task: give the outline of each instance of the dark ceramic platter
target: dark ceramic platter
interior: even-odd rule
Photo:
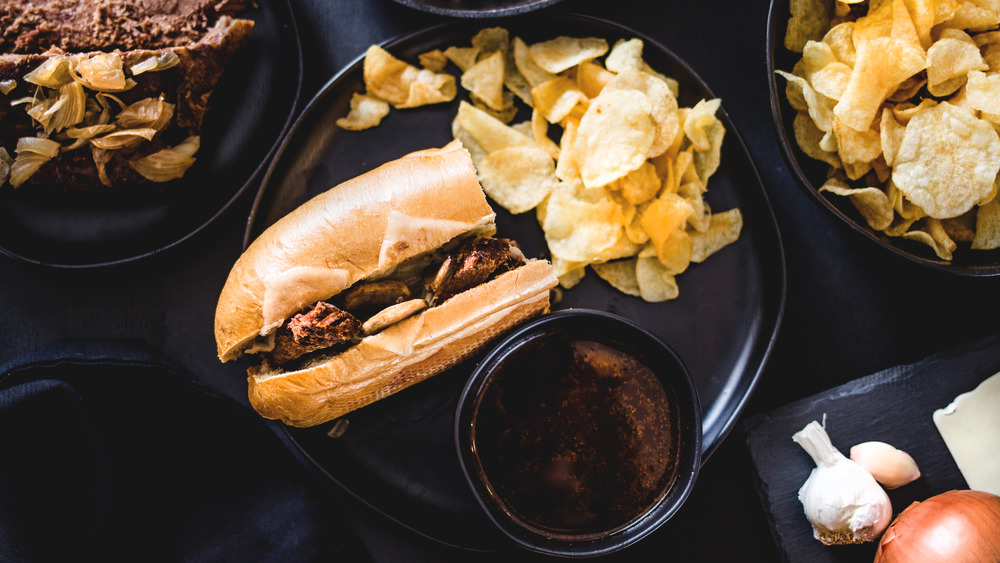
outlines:
[[[783,254],[777,226],[755,168],[728,116],[720,112],[727,131],[720,169],[711,181],[707,198],[713,210],[742,209],[745,227],[739,241],[678,277],[680,298],[655,305],[617,292],[592,273],[566,293],[556,309],[576,307],[604,310],[632,319],[673,345],[688,366],[702,402],[705,458],[715,449],[731,428],[754,387],[768,357],[783,312],[785,284]],[[326,436],[333,423],[310,429],[286,429],[291,440],[329,481],[413,530],[441,542],[470,549],[489,550],[511,545],[488,521],[465,484],[451,437],[457,398],[479,356],[443,374],[348,415],[349,429],[340,439]],[[360,58],[331,80],[309,104],[284,142],[265,177],[247,230],[247,242],[308,198],[383,163],[419,149],[443,146],[451,140],[450,126],[459,101],[409,110],[393,110],[378,128],[349,133],[336,127],[333,121],[347,113],[352,93],[364,90]],[[548,14],[495,22],[530,43],[559,35],[598,36],[609,40],[643,36],[612,23],[581,16]],[[413,62],[422,51],[464,44],[484,25],[470,20],[439,25],[389,42],[383,46],[395,55]],[[656,69],[680,80],[680,105],[693,106],[699,99],[713,97],[706,85],[671,52],[646,37],[645,59]],[[546,256],[544,239],[533,213],[512,216],[496,205],[498,234],[516,239],[529,256]]]
[[[556,4],[559,0],[394,0],[400,4],[419,10],[440,15],[468,18],[485,18],[511,16],[526,13]]]
[[[202,144],[195,164],[184,177],[165,185],[158,195],[130,196],[127,192],[111,197],[100,194],[75,194],[39,197],[26,186],[14,191],[7,186],[0,190],[0,252],[13,258],[46,266],[76,268],[101,266],[132,261],[158,253],[177,244],[207,226],[237,199],[260,175],[295,116],[302,80],[301,51],[294,16],[287,0],[267,0],[239,16],[256,21],[249,43],[233,56],[210,100],[210,110],[201,134]]]
[[[789,15],[789,0],[772,0],[768,17],[767,42],[767,69],[773,119],[780,146],[790,170],[800,185],[812,200],[847,224],[852,229],[893,254],[926,267],[955,274],[971,276],[1000,276],[1000,249],[988,251],[970,249],[967,243],[960,243],[951,262],[941,261],[927,245],[897,237],[889,237],[871,228],[846,197],[831,195],[827,197],[819,193],[818,189],[827,178],[828,164],[810,158],[803,153],[795,140],[792,124],[796,113],[785,98],[785,79],[774,74],[776,69],[790,72],[801,55],[784,49],[784,37]]]

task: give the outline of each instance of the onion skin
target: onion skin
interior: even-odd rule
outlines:
[[[922,502],[915,502],[905,509],[890,525],[882,537],[874,559],[874,563],[911,563],[934,562],[963,563],[1000,562],[1000,496],[985,492],[968,490],[953,490],[932,497]]]

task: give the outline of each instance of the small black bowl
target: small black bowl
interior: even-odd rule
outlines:
[[[472,1],[456,0],[394,0],[398,3],[419,10],[437,15],[464,18],[491,18],[511,16],[531,12],[555,4],[561,0],[476,0]]]
[[[828,164],[805,156],[796,142],[792,125],[796,112],[789,104],[785,95],[785,79],[775,74],[775,69],[790,72],[800,55],[784,48],[784,36],[789,18],[789,0],[772,0],[769,8],[766,38],[766,57],[772,116],[780,147],[789,168],[801,187],[813,201],[838,218],[859,234],[895,255],[925,267],[954,274],[969,276],[1000,276],[1000,250],[972,250],[960,244],[951,262],[938,259],[930,248],[923,244],[898,237],[890,237],[871,228],[847,197],[832,195],[828,199],[818,191],[827,178]]]
[[[700,467],[702,432],[698,395],[683,361],[665,342],[631,321],[605,312],[570,308],[529,322],[500,341],[476,368],[460,396],[455,422],[455,439],[462,470],[478,502],[498,528],[520,546],[537,552],[568,557],[594,556],[613,552],[637,542],[674,516],[691,492]],[[646,373],[633,379],[614,377],[567,376],[557,366],[573,355],[568,342],[575,342],[578,359],[582,345],[590,366],[607,375],[607,365],[625,366],[613,373]],[[609,435],[603,425],[587,425],[596,419],[611,426],[625,420],[618,434]],[[648,371],[628,369],[633,358],[648,367]],[[567,432],[575,437],[574,447],[567,447]],[[624,358],[625,364],[611,364],[610,358]],[[548,514],[527,515],[533,508]],[[587,487],[598,482],[605,486]]]

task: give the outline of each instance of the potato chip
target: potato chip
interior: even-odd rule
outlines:
[[[848,197],[854,206],[861,214],[872,229],[880,231],[889,227],[894,217],[894,209],[885,192],[881,188],[871,187],[856,189],[836,178],[829,178],[819,190],[821,192],[828,192],[836,195]]]
[[[651,114],[657,126],[656,136],[646,157],[654,157],[665,152],[673,142],[679,131],[678,105],[676,99],[664,82],[642,71],[629,69],[621,72],[605,86],[603,91],[616,90],[633,90],[643,93],[648,99],[651,105]]]
[[[539,67],[531,57],[528,46],[520,38],[515,37],[513,41],[513,55],[516,67],[524,77],[531,88],[533,88],[550,80],[555,78],[555,74],[549,72]]]
[[[623,231],[624,217],[621,208],[604,190],[579,189],[569,184],[562,183],[555,187],[547,199],[538,206],[538,216],[551,254],[565,260],[587,263],[613,259],[604,252],[621,244],[620,239],[626,239]]]
[[[1000,75],[995,74],[987,75],[983,72],[975,71],[969,73],[965,90],[969,106],[977,110],[994,115],[1000,115]]]
[[[721,163],[721,154],[722,144],[725,136],[726,130],[722,122],[715,118],[708,125],[701,128],[705,134],[709,144],[709,149],[706,151],[698,151],[693,154],[693,163],[696,174],[702,183],[706,185],[711,177],[717,170]]]
[[[975,236],[976,216],[976,210],[974,209],[957,217],[941,220],[941,224],[950,239],[957,242],[971,243]]]
[[[851,78],[841,98],[832,111],[848,126],[860,131],[867,130],[878,113],[882,102],[905,80],[926,67],[923,50],[889,38],[877,38],[862,43],[858,46],[857,59]]]
[[[504,57],[502,52],[496,52],[478,61],[461,75],[461,85],[479,98],[489,107],[497,111],[502,111],[504,107],[503,93]]]
[[[532,59],[539,67],[550,73],[557,74],[578,64],[602,56],[608,52],[608,45],[604,39],[591,37],[579,38],[561,36],[554,39],[534,44],[529,47],[529,53]]]
[[[879,131],[882,150],[885,162],[889,166],[893,165],[895,156],[902,141],[905,129],[896,119],[892,111],[888,108],[884,108],[882,114]]]
[[[670,274],[660,262],[654,258],[636,258],[636,278],[641,298],[648,302],[660,302],[675,299],[680,293],[674,275]]]
[[[421,54],[417,57],[422,67],[436,73],[440,73],[444,71],[448,63],[448,59],[440,49],[436,49]]]
[[[830,7],[832,3],[821,0],[791,0],[789,5],[790,17],[788,22],[784,39],[785,48],[794,52],[802,52],[805,45],[809,40],[820,40],[825,32],[829,27],[831,15]]]
[[[953,16],[945,25],[952,28],[975,31],[986,30],[996,27],[1000,22],[1000,5],[994,0],[965,0],[961,7],[956,10]]]
[[[597,264],[592,264],[591,267],[597,275],[603,279],[616,289],[628,295],[636,296],[640,296],[641,294],[636,274],[636,258],[629,258],[631,259],[619,260]]]
[[[989,124],[946,102],[943,102],[914,116],[906,126],[903,139],[894,160],[893,182],[904,195],[933,218],[948,218],[964,213],[991,193],[1000,165],[1000,138]]]
[[[838,152],[842,162],[846,165],[860,163],[870,163],[882,153],[881,139],[880,132],[872,128],[862,132],[848,127],[839,119],[834,119],[834,133],[837,139]]]
[[[821,41],[808,41],[802,51],[801,68],[802,74],[811,84],[813,81],[813,74],[823,68],[831,64],[839,62],[830,45]]]
[[[700,263],[722,248],[737,241],[741,232],[743,222],[741,212],[737,207],[724,212],[712,214],[708,228],[703,232],[696,232],[691,234],[692,247],[691,262]]]
[[[354,93],[350,101],[350,111],[347,117],[336,119],[336,125],[344,129],[357,131],[377,126],[390,111],[389,104],[385,101],[370,95]]]
[[[614,186],[626,201],[632,204],[637,205],[652,200],[660,190],[661,182],[654,166],[648,160],[638,168],[617,181]]]
[[[473,164],[478,168],[480,163],[487,153],[474,138],[470,132],[461,125],[458,114],[452,121],[451,129],[453,137],[461,142],[464,147],[469,151]]]
[[[977,211],[976,220],[975,235],[971,243],[971,248],[988,250],[1000,248],[1000,202],[996,198],[980,206]]]
[[[907,232],[902,235],[904,239],[917,241],[925,244],[932,248],[937,256],[943,260],[950,261],[953,257],[953,251],[957,248],[957,244],[949,237],[941,224],[940,220],[933,218],[926,218],[924,222],[923,230],[912,230]]]
[[[657,252],[657,255],[664,264],[668,263],[676,251],[675,246],[680,243],[675,239],[671,239],[675,232],[682,231],[687,219],[693,212],[691,205],[680,195],[672,193],[663,193],[646,208],[640,220],[640,224],[647,233]]]
[[[854,23],[849,21],[840,23],[828,30],[821,40],[830,46],[838,62],[848,65],[850,67],[854,66],[856,59],[856,50],[853,38],[854,30]]]
[[[530,107],[534,107],[534,101],[531,94],[532,87],[524,76],[517,67],[514,57],[513,48],[508,48],[504,53],[504,74],[503,83],[509,90],[523,101]]]
[[[464,101],[459,104],[457,119],[460,126],[470,134],[487,154],[506,148],[517,146],[531,146],[535,144],[532,139],[513,129],[481,110]]]
[[[785,78],[791,83],[795,83],[798,86],[807,105],[809,115],[814,123],[822,132],[832,132],[834,116],[834,108],[837,102],[826,97],[815,91],[804,78],[779,70],[775,72]]]
[[[380,47],[373,44],[366,52],[363,65],[364,82],[369,93],[387,101],[397,108],[410,108],[430,104],[451,101],[457,93],[454,76],[444,73],[435,73],[426,69],[420,69],[396,58]]]
[[[966,75],[972,71],[981,71],[989,68],[981,56],[979,49],[968,35],[959,30],[945,29],[942,33],[942,37],[933,44],[927,51],[927,65],[928,91],[935,96],[946,96],[953,93],[964,84]]]
[[[476,63],[480,50],[474,47],[457,47],[453,46],[448,48],[444,51],[444,55],[456,65],[462,72],[466,71]]]
[[[811,74],[810,83],[816,92],[832,100],[839,101],[847,87],[853,70],[848,65],[838,62],[833,62]]]
[[[677,81],[654,70],[643,60],[642,55],[644,44],[641,39],[633,38],[633,39],[617,41],[605,60],[605,65],[608,71],[619,73],[629,70],[639,70],[663,81],[668,87],[675,98],[679,95],[679,86]]]
[[[721,100],[717,98],[712,100],[701,100],[694,106],[688,114],[683,124],[683,128],[685,133],[692,144],[697,151],[705,152],[711,150],[712,147],[706,129],[717,121],[715,114],[721,104]]]
[[[842,168],[843,166],[838,155],[834,152],[829,152],[820,148],[820,141],[825,134],[817,128],[814,123],[806,113],[799,112],[796,116],[793,122],[793,130],[796,141],[802,151],[811,158],[823,161],[835,168]]]
[[[553,159],[541,149],[531,146],[514,146],[489,153],[478,166],[479,179],[486,193],[502,207],[514,214],[519,214],[534,208],[545,199],[558,183],[555,173],[555,165]]]
[[[536,107],[533,112],[530,123],[532,135],[537,145],[554,159],[560,158],[561,148],[548,136],[549,128],[549,123]]]
[[[567,261],[554,256],[550,260],[552,266],[553,272],[562,287],[566,289],[570,289],[579,283],[585,275],[586,262],[577,262]]]
[[[909,100],[918,94],[921,89],[925,87],[927,83],[927,79],[925,74],[917,74],[902,82],[893,93],[889,96],[888,100],[894,102],[904,102]]]
[[[577,87],[589,98],[593,98],[597,97],[606,84],[615,78],[616,74],[607,70],[600,65],[591,61],[586,61],[577,66],[576,80]]]
[[[540,111],[547,121],[551,123],[558,123],[569,114],[578,103],[587,102],[588,98],[577,87],[575,81],[563,76],[558,76],[530,90],[534,101],[536,110]]]
[[[622,177],[641,166],[645,160],[656,138],[657,128],[649,98],[640,92],[629,90],[613,90],[603,92],[593,100],[580,122],[572,150],[584,186],[591,188],[601,187]]]
[[[473,106],[505,124],[510,124],[516,116],[518,110],[514,103],[514,95],[509,91],[503,89],[502,100],[502,109],[498,111],[492,108],[476,95],[472,93],[468,94]]]

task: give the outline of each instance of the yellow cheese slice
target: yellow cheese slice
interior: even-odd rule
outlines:
[[[950,405],[933,413],[933,420],[970,489],[984,491],[1000,495],[1000,372],[990,377],[973,390],[958,396]]]

